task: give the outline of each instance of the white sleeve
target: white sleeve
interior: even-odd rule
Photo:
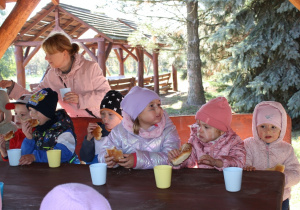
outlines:
[[[56,142],[64,145],[73,153],[74,153],[75,149],[75,139],[73,135],[69,132],[65,132],[58,136],[58,137],[56,141]]]

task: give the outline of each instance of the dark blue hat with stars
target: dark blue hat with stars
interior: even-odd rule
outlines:
[[[121,108],[120,104],[123,99],[123,95],[118,91],[114,90],[111,90],[107,92],[102,101],[100,105],[100,111],[103,110],[113,111],[115,114],[121,118],[122,118]]]

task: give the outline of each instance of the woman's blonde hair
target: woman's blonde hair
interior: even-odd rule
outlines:
[[[140,124],[138,119],[137,117],[133,123],[133,130],[134,134],[139,135]]]
[[[43,42],[42,46],[43,50],[47,53],[52,54],[59,52],[63,52],[64,50],[68,51],[70,56],[72,56],[78,52],[79,51],[79,47],[78,45],[74,43],[72,44],[68,38],[65,35],[57,33],[49,37]]]

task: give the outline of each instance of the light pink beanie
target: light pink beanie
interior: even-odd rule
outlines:
[[[265,123],[274,125],[279,128],[281,129],[282,127],[282,123],[281,125],[282,120],[282,116],[280,111],[275,107],[271,105],[265,104],[263,105],[261,105],[257,108],[256,123],[257,121],[256,126],[258,126]]]
[[[41,210],[81,210],[111,210],[110,204],[108,202],[101,194],[91,187],[83,184],[77,183],[68,183],[66,184],[58,185],[51,190],[44,198],[41,204],[40,209]]]
[[[198,111],[195,118],[217,129],[222,131],[226,131],[230,130],[230,127],[232,119],[232,115],[231,108],[228,103],[227,99],[224,97],[218,97],[216,98],[211,100],[202,106]]]

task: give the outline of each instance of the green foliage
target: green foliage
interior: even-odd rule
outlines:
[[[289,1],[279,0],[270,1],[256,0],[241,1],[223,0],[218,1],[209,1],[205,2],[206,8],[214,8],[216,14],[223,8],[224,13],[222,18],[227,21],[209,40],[211,43],[224,48],[229,56],[220,56],[226,73],[222,78],[222,82],[226,82],[233,83],[228,88],[229,94],[228,98],[236,112],[252,112],[256,104],[262,101],[271,100],[281,102],[293,119],[300,116],[300,56],[299,52],[300,32],[300,13]],[[230,7],[231,15],[225,13]],[[216,56],[221,52],[216,52]]]
[[[16,67],[14,55],[14,49],[13,47],[9,47],[3,56],[0,61],[0,78],[6,79],[11,77],[12,76],[16,73]]]

